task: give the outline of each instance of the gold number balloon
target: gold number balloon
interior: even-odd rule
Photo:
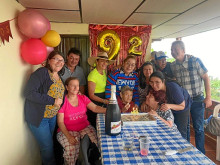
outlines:
[[[142,55],[142,51],[140,51],[136,50],[140,47],[138,46],[141,46],[142,42],[141,38],[138,36],[132,36],[131,38],[130,36],[129,42],[131,45],[128,51],[129,54],[132,54],[140,56]]]
[[[103,50],[108,53],[108,56],[109,60],[115,59],[117,56],[120,49],[120,39],[118,35],[115,31],[111,30],[104,30],[106,31],[102,31],[98,36],[97,41],[97,45]]]

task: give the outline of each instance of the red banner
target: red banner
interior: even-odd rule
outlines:
[[[133,50],[138,51],[139,55],[137,53],[137,68],[139,68],[145,61],[145,59],[146,51],[150,36],[151,32],[151,25],[141,26],[125,26],[105,25],[98,25],[90,24],[89,27],[89,31],[91,46],[91,52],[92,50],[91,56],[96,56],[100,48],[100,44],[99,46],[98,44],[103,41],[96,41],[98,40],[102,40],[99,38],[103,36],[108,37],[109,32],[109,36],[113,38],[113,40],[116,40],[116,42],[113,42],[114,47],[119,46],[119,50],[117,56],[112,55],[112,56],[108,55],[117,61],[114,65],[122,64],[123,60],[127,57],[128,54],[133,54],[131,53],[132,49],[132,45],[131,40],[136,39],[137,42],[134,44],[138,44],[138,40],[140,41],[139,45]],[[118,36],[119,38],[120,45],[115,45],[117,44],[117,40]],[[106,43],[108,43],[109,42],[107,38]],[[113,49],[111,50],[115,51],[117,50]]]
[[[0,23],[0,36],[3,43],[4,44],[5,39],[8,43],[9,41],[9,37],[13,38],[11,32],[10,25],[9,21],[5,21],[5,22]]]

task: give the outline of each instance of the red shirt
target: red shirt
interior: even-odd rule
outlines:
[[[123,103],[121,98],[119,97],[117,97],[118,104],[121,111],[122,112],[123,107],[124,109],[125,104]],[[135,106],[134,102],[132,101],[128,104],[130,104],[130,108],[125,112],[123,113],[128,113],[132,111],[134,106]]]

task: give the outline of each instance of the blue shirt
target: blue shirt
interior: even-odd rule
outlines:
[[[173,110],[171,111],[174,113],[180,113],[184,111],[189,109],[191,105],[192,101],[189,94],[185,88],[183,88],[176,83],[174,82],[166,82],[166,89],[167,103],[172,104],[181,104],[184,100],[185,102],[185,108],[182,110],[177,111]]]

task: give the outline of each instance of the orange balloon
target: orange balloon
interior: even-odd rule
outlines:
[[[57,32],[53,30],[49,30],[41,39],[43,43],[47,46],[51,47],[55,47],[59,45],[61,41],[61,37],[60,36]]]

